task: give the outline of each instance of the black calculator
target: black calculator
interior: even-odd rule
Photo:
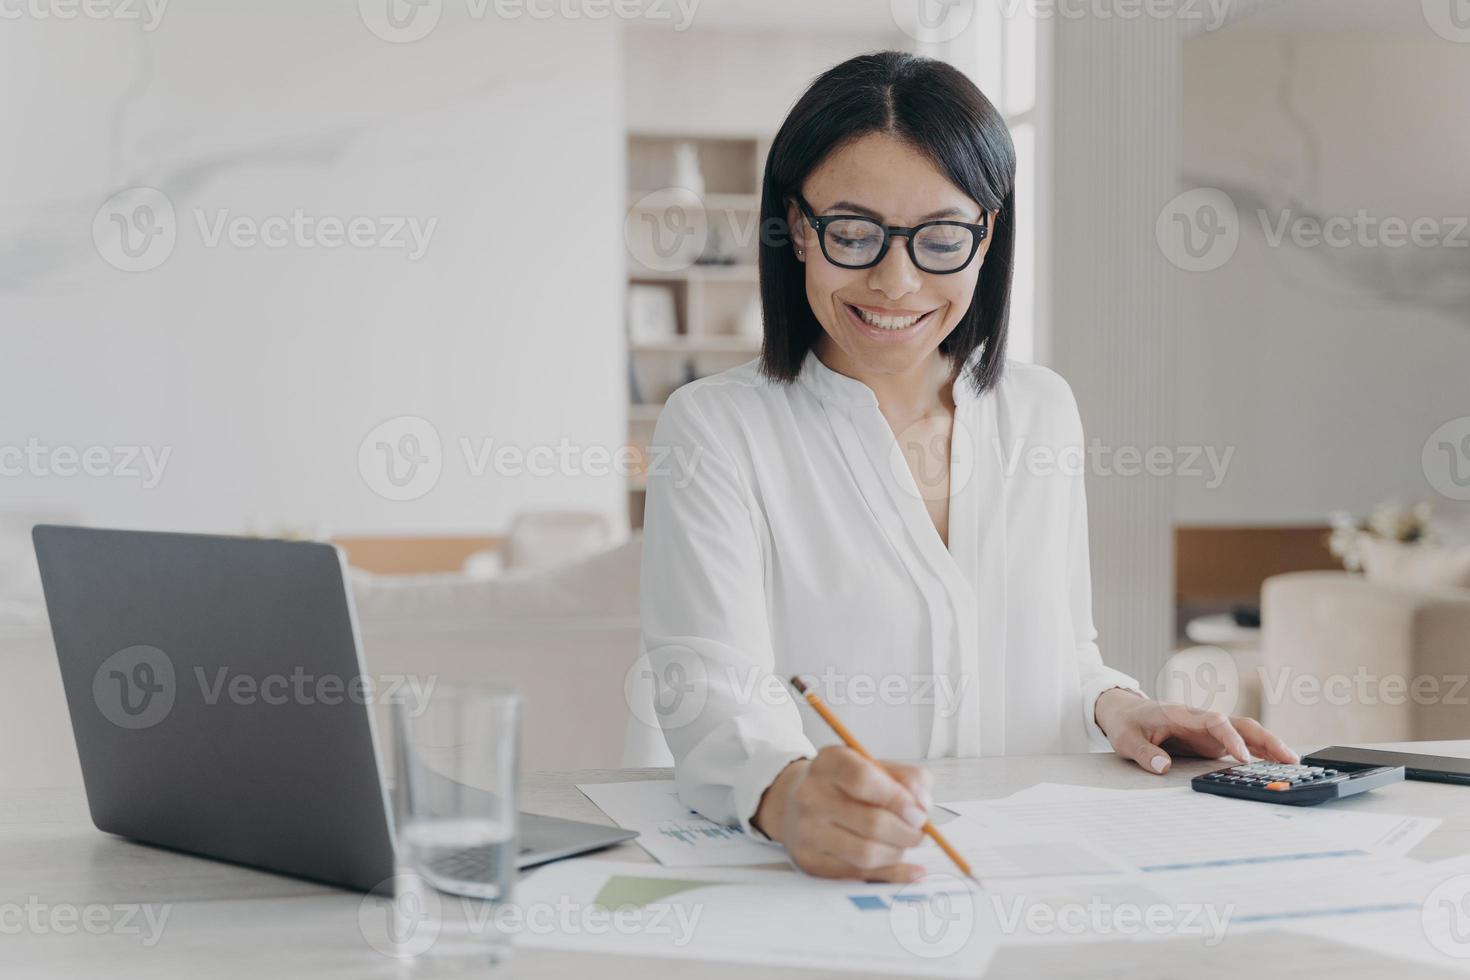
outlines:
[[[1382,766],[1349,771],[1309,765],[1295,765],[1261,761],[1231,767],[1195,777],[1191,782],[1193,790],[1219,795],[1287,805],[1305,806],[1350,796],[1403,780],[1405,776],[1404,766]]]

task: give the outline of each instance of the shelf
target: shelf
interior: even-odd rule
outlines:
[[[724,354],[746,354],[754,356],[760,352],[760,342],[734,337],[679,337],[667,341],[630,344],[629,349],[635,353],[693,354],[703,353]]]

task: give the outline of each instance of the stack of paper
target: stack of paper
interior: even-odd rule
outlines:
[[[818,880],[793,870],[751,871],[716,866],[784,862],[782,849],[693,815],[678,800],[671,781],[579,787],[620,825],[638,830],[649,854],[677,871],[591,859],[563,862],[533,875],[521,886],[520,900],[582,903],[638,919],[624,932],[552,931],[522,938],[528,945],[939,976],[979,975],[997,947],[1112,940],[1188,940],[1210,949],[1231,933],[1280,928],[1470,974],[1470,857],[1432,865],[1406,856],[1440,821],[1332,808],[1288,808],[1173,789],[1126,791],[1042,783],[1004,799],[943,804],[958,815],[941,829],[971,864],[983,887],[973,888],[932,841],[908,852],[931,873],[915,886],[880,886]],[[665,916],[669,929],[650,929],[644,918]]]

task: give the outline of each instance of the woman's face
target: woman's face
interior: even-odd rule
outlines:
[[[832,264],[824,256],[816,232],[793,203],[788,214],[794,245],[804,263],[807,298],[826,335],[818,341],[817,352],[829,366],[850,374],[906,374],[921,369],[968,310],[991,238],[987,234],[971,263],[958,273],[932,275],[917,268],[908,255],[905,238],[894,238],[884,258],[874,267],[855,271]],[[833,153],[808,176],[801,192],[815,214],[842,213],[874,217],[885,225],[910,227],[932,219],[980,223],[982,209],[913,147],[887,134],[875,133],[859,138]],[[990,213],[991,229],[997,213]]]

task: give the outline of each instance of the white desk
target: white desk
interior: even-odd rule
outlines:
[[[359,895],[134,844],[101,834],[91,826],[81,791],[33,789],[0,800],[0,910],[16,906],[109,906],[139,902],[168,908],[157,945],[145,949],[146,924],[135,934],[0,934],[0,975],[8,978],[114,978],[124,980],[397,977],[397,964],[371,949],[358,926]],[[1354,978],[1436,975],[1393,960],[1286,933],[1257,933],[1249,937],[1234,936],[1208,952],[1189,942],[1115,943],[1001,950],[986,977],[1061,977],[1260,978],[1273,976]],[[1168,777],[1154,777],[1111,755],[949,760],[932,763],[938,801],[998,797],[1043,780],[1130,789],[1178,785],[1219,763],[1180,761]],[[722,964],[604,956],[592,957],[524,949],[488,977],[721,978],[785,975],[809,979],[839,974]],[[1337,804],[1342,807],[1441,817],[1445,823],[1414,851],[1415,858],[1436,859],[1470,852],[1470,788],[1413,781]],[[525,810],[607,823],[601,813],[575,789],[576,783],[668,777],[666,769],[532,774],[526,778]],[[1424,751],[1470,756],[1470,742],[1417,746]],[[631,843],[604,853],[619,860],[649,860]]]

